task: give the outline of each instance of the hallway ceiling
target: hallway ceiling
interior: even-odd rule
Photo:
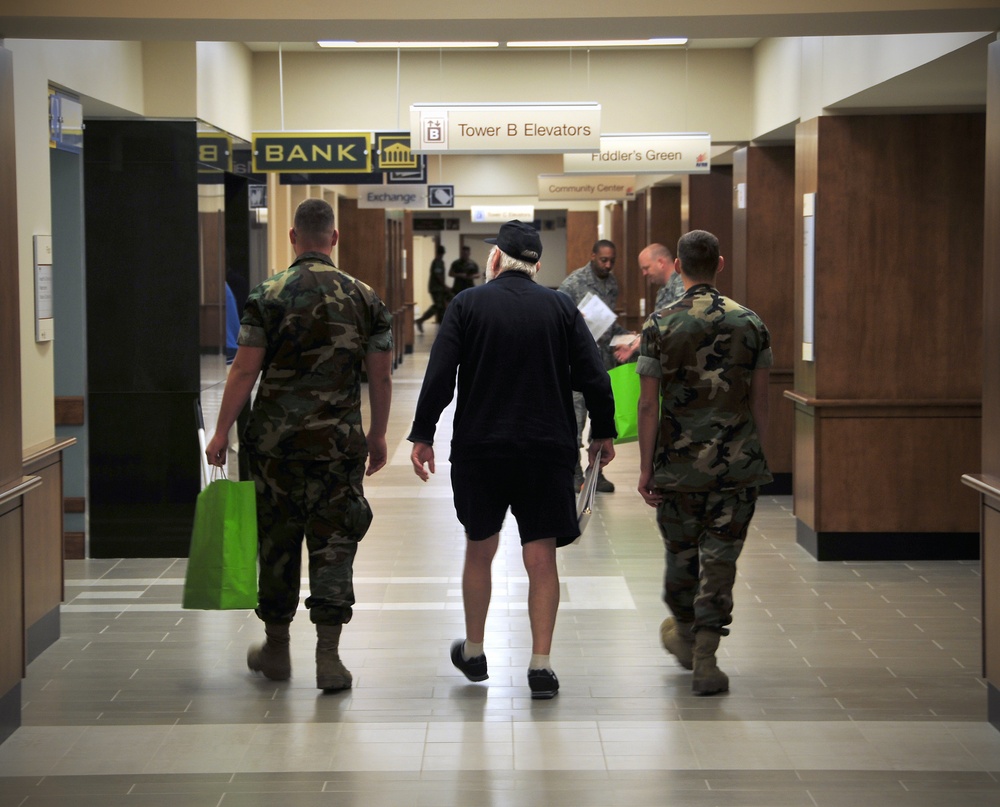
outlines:
[[[276,5],[272,0],[172,0],[170,4],[111,0],[0,0],[0,38],[287,42],[310,42],[321,39],[392,40],[488,39],[500,41],[538,39],[647,38],[651,36],[685,36],[693,40],[745,38],[976,31],[1000,30],[1000,7],[995,0],[961,0],[957,3],[931,0],[733,0],[718,0],[710,4],[696,0],[619,0],[612,7],[602,0],[505,0],[436,0],[432,3],[411,3],[398,0],[300,0]]]

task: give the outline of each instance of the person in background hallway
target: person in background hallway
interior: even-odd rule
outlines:
[[[445,273],[445,264],[443,258],[446,251],[444,246],[438,245],[436,249],[436,258],[431,262],[428,284],[428,290],[432,297],[433,303],[428,309],[415,323],[418,331],[423,334],[423,323],[433,315],[437,324],[441,323],[447,306],[453,294],[452,289],[447,285]]]
[[[474,287],[476,278],[481,274],[478,264],[470,258],[471,249],[465,245],[460,249],[461,257],[452,263],[449,270],[449,276],[453,278],[452,291],[454,295],[465,289]]]
[[[578,456],[572,389],[580,390],[593,421],[589,458],[604,465],[614,459],[614,403],[607,373],[582,316],[569,299],[534,282],[542,249],[540,237],[531,226],[515,220],[502,225],[487,263],[487,283],[464,292],[451,303],[432,348],[409,439],[414,445],[410,456],[416,474],[425,482],[435,470],[434,434],[440,414],[453,398],[457,373],[458,394],[451,447],[452,484],[456,511],[467,537],[463,582],[466,636],[451,644],[451,662],[472,682],[489,678],[484,646],[486,621],[491,595],[491,564],[499,545],[499,535],[508,507],[517,521],[529,585],[528,604],[533,649],[527,675],[533,700],[555,697],[560,685],[549,660],[559,600],[556,550],[579,536],[572,475]]]
[[[225,287],[226,298],[225,321],[225,353],[227,366],[233,362],[238,346],[238,337],[240,329],[240,316],[235,296],[227,281]]]
[[[589,291],[602,300],[614,312],[618,297],[618,284],[613,272],[616,259],[616,247],[610,240],[599,240],[593,246],[589,263],[565,277],[557,290],[571,298],[577,306]],[[628,332],[616,322],[596,341],[606,370],[610,370],[618,364],[610,341],[614,337]],[[578,446],[583,446],[583,431],[586,420],[587,409],[581,396],[577,392],[574,396],[574,404],[577,422]],[[601,471],[597,484],[597,491],[605,493],[614,493],[614,485]],[[578,489],[583,484],[583,470],[578,457],[574,473],[574,480]]]
[[[762,449],[768,425],[768,379],[773,360],[769,332],[756,314],[720,294],[713,284],[724,264],[715,235],[697,229],[680,237],[675,264],[682,276],[685,294],[679,301],[650,315],[643,326],[637,370],[641,377],[638,428],[640,459],[639,492],[647,504],[655,508],[666,551],[664,600],[672,615],[661,624],[661,642],[685,669],[693,669],[692,691],[699,696],[729,690],[728,676],[717,667],[716,651],[732,620],[733,592],[737,563],[754,511],[759,487],[772,480]]]
[[[668,248],[658,243],[652,243],[639,252],[638,261],[640,270],[647,279],[660,286],[654,304],[654,312],[664,308],[681,298],[684,293],[683,281],[680,274],[674,271],[674,259]],[[640,335],[636,333],[631,341],[620,344],[615,350],[615,356],[622,364],[634,360],[639,348]]]
[[[362,479],[384,467],[387,457],[385,435],[391,399],[391,316],[373,289],[333,266],[330,255],[338,239],[332,208],[324,200],[308,199],[298,206],[289,235],[296,258],[289,269],[266,280],[251,292],[243,311],[239,347],[225,387],[215,432],[206,450],[209,463],[221,466],[225,461],[228,431],[248,398],[259,374],[263,373],[243,440],[256,490],[260,571],[257,615],[265,624],[265,643],[251,647],[246,658],[250,669],[276,681],[290,678],[289,626],[298,608],[303,533],[309,556],[310,595],[305,602],[317,631],[316,686],[328,693],[349,688],[353,678],[338,656],[342,626],[351,620],[354,597],[352,570],[357,547],[373,518],[363,491]],[[366,435],[361,416],[361,367],[367,372],[371,421]]]

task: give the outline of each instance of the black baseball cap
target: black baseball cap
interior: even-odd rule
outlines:
[[[529,264],[537,263],[542,253],[542,243],[538,232],[531,226],[518,220],[514,220],[501,225],[498,235],[494,238],[484,239],[486,243],[494,244],[505,254]]]

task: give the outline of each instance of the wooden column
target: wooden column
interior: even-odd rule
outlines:
[[[719,239],[721,253],[727,260],[732,253],[733,211],[733,174],[731,166],[714,166],[709,174],[696,174],[685,177],[682,186],[683,193],[682,212],[686,212],[686,217],[682,221],[683,232],[697,229],[709,231]],[[732,296],[732,274],[724,270],[718,277],[717,284],[719,291],[728,296]]]
[[[580,268],[589,262],[593,246],[597,239],[598,227],[598,213],[591,211],[568,211],[567,217],[566,273],[567,275]]]
[[[981,474],[971,473],[962,478],[979,494],[980,532],[982,569],[983,674],[988,688],[988,720],[1000,730],[1000,41],[989,46],[985,165],[983,313],[982,416]]]
[[[982,335],[984,116],[975,114],[824,117],[799,124],[796,145],[796,313],[795,392],[788,394],[796,403],[794,490],[799,542],[820,559],[881,559],[968,558],[979,556],[975,494],[961,486],[961,473],[979,466]],[[815,193],[815,361],[802,357],[803,197]]]
[[[774,362],[770,375],[770,428],[764,449],[774,480],[765,492],[791,494],[792,450],[794,427],[794,407],[784,396],[784,392],[793,388],[794,306],[794,241],[795,235],[794,202],[795,172],[794,147],[746,147],[735,152],[733,180],[737,191],[733,199],[733,247],[727,263],[735,299],[761,316],[771,333]]]
[[[648,189],[646,210],[647,214],[647,243],[660,243],[667,247],[673,255],[676,251],[676,245],[682,233],[681,226],[681,185],[655,186]],[[646,280],[645,284],[646,314],[652,313],[659,286]]]
[[[647,199],[645,191],[636,194],[636,200],[625,202],[625,216],[624,241],[616,242],[617,250],[615,272],[619,285],[618,307],[620,312],[619,323],[629,331],[638,332],[641,328],[646,314],[641,302],[645,299],[647,283],[638,266],[638,254],[648,242],[647,223]]]

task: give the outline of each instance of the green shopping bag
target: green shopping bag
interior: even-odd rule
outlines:
[[[634,441],[638,439],[638,419],[637,414],[641,383],[641,378],[636,372],[636,365],[634,362],[615,367],[608,371],[611,383],[615,405],[615,424],[617,432],[615,443],[621,443]]]
[[[257,605],[257,536],[254,482],[234,482],[224,478],[212,482],[198,495],[183,596],[183,608],[190,609],[227,610],[232,609],[254,609]]]

